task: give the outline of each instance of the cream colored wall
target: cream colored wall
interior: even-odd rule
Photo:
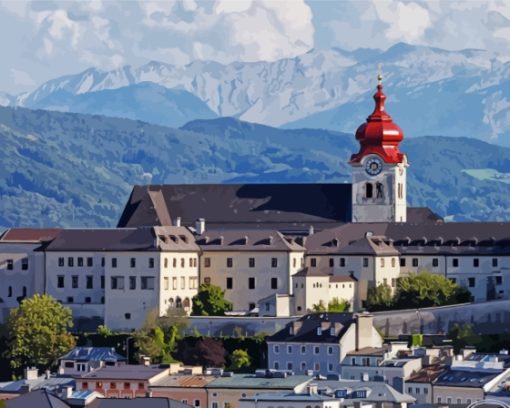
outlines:
[[[305,288],[306,292],[305,305],[305,311],[312,311],[314,305],[318,305],[322,299],[322,301],[325,307],[327,307],[329,300],[329,276],[307,276],[305,279]]]
[[[329,282],[329,299],[330,301],[335,298],[348,301],[350,305],[352,310],[354,303],[355,305],[356,285],[356,281],[351,281],[349,282]]]
[[[395,256],[379,256],[374,259],[375,273],[374,280],[375,286],[385,283],[391,287],[394,292],[396,288],[396,281],[400,275],[399,257]]]
[[[33,251],[41,244],[14,243],[0,242],[0,297],[3,301],[0,305],[0,322],[4,322],[11,308],[19,307],[17,298],[22,297],[25,289],[27,297],[31,297],[34,293],[42,293],[44,290],[44,253]],[[22,259],[28,259],[28,269],[22,270]],[[13,269],[8,271],[7,267],[7,260],[13,260]]]
[[[160,252],[107,252],[105,257],[105,324],[110,328],[116,330],[128,330],[140,328],[143,324],[149,311],[156,309],[159,311],[160,293],[161,288],[160,283]],[[141,276],[154,277],[154,289],[141,289]],[[111,280],[115,276],[124,277],[124,289],[112,289]],[[129,277],[133,275],[136,279],[136,289],[133,290],[129,288]],[[132,257],[136,258],[136,266],[132,269],[129,262]],[[113,269],[111,261],[115,256],[117,259],[117,267]],[[149,268],[149,258],[154,258],[154,268]]]
[[[468,400],[472,402],[483,399],[484,397],[484,392],[482,388],[456,387],[439,386],[433,385],[433,403],[437,403],[441,401],[440,403],[444,403],[448,404],[448,398],[452,399],[449,403],[456,404],[458,399],[460,398],[460,404],[469,404]]]
[[[187,313],[191,313],[192,299],[198,292],[199,280],[199,257],[198,253],[192,253],[162,252],[160,255],[161,272],[160,277],[160,316],[166,315],[169,307],[176,307],[177,302],[177,298],[180,298],[184,309]],[[190,304],[186,309],[185,304]],[[174,258],[176,266],[174,268]],[[184,267],[182,263],[184,259]]]
[[[405,392],[410,395],[416,398],[416,404],[432,404],[432,385],[428,383],[421,383],[406,382],[405,387]]]
[[[257,304],[259,300],[275,293],[287,294],[290,290],[290,279],[291,271],[288,252],[264,252],[204,251],[200,259],[200,283],[204,283],[206,278],[210,278],[211,283],[220,287],[225,290],[225,298],[233,303],[233,310],[245,311],[249,309],[249,303]],[[271,289],[271,278],[278,278],[278,289]],[[233,278],[233,289],[227,289],[226,283],[227,277]],[[255,278],[255,289],[249,289],[248,280],[251,277]],[[270,265],[273,257],[278,259],[278,266],[274,268]],[[230,256],[233,260],[233,268],[227,268],[227,260]],[[255,258],[255,267],[249,267],[249,261],[251,257]],[[211,266],[205,268],[205,258],[210,258]],[[295,271],[299,270],[296,265]]]

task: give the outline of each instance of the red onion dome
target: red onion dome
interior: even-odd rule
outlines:
[[[399,143],[403,140],[404,136],[403,132],[398,125],[394,123],[390,115],[386,113],[384,104],[385,104],[386,97],[383,91],[383,87],[380,82],[377,86],[377,90],[373,97],[375,101],[375,108],[371,115],[367,118],[366,122],[359,127],[356,132],[356,139],[360,144],[360,152],[351,156],[350,163],[359,163],[365,157],[371,154],[375,154],[379,156],[387,163],[401,163],[404,159],[404,154],[399,151]]]

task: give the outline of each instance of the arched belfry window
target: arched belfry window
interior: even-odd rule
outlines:
[[[365,185],[366,198],[373,198],[373,187],[372,183],[367,182]]]

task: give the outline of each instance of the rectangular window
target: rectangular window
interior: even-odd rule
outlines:
[[[101,267],[105,267],[105,257],[102,257],[101,260]]]
[[[457,267],[459,266],[459,262],[458,258],[453,258],[452,261],[452,265],[453,267]]]
[[[59,257],[58,260],[58,265],[59,267],[63,267],[65,264],[65,258],[63,257]]]
[[[112,258],[111,261],[111,267],[113,268],[117,268],[117,258]]]
[[[181,277],[181,289],[185,289],[185,277]]]
[[[92,267],[93,265],[93,258],[91,257],[87,257],[87,267]]]
[[[106,277],[102,276],[101,275],[100,280],[101,289],[104,289],[105,287],[105,278]]]
[[[314,354],[317,355],[320,353],[320,347],[318,346],[314,346]]]
[[[74,265],[74,258],[72,257],[68,257],[68,265],[69,267],[73,267]]]
[[[228,289],[232,289],[233,287],[233,278],[231,277],[227,277],[226,280],[226,288]]]
[[[136,258],[132,258],[134,257],[130,258],[130,266],[131,268],[135,268],[136,266]]]
[[[169,279],[168,277],[164,277],[163,279],[164,283],[164,290],[169,290]]]
[[[28,258],[23,258],[22,261],[22,270],[28,270],[29,262]]]
[[[197,278],[195,277],[189,277],[189,288],[192,289],[196,289],[197,287]]]
[[[328,346],[328,355],[332,355],[333,353],[333,348],[332,346]]]
[[[125,382],[124,384],[124,388],[125,390],[129,390],[130,388],[130,384],[129,382]]]
[[[273,349],[275,354],[278,354],[279,352],[279,345],[274,345]]]
[[[302,344],[301,349],[301,354],[306,354],[306,346],[303,346]]]
[[[78,257],[77,260],[77,265],[78,267],[82,267],[84,266],[84,262],[82,261],[84,261],[83,257]]]
[[[406,265],[406,259],[404,258],[400,258],[400,265],[401,267],[405,267]]]
[[[86,278],[86,288],[89,289],[93,289],[93,276],[91,275],[87,275]]]
[[[501,285],[502,283],[502,276],[496,276],[495,279],[496,285]]]
[[[74,301],[74,297],[67,297],[67,303],[73,303]]]
[[[177,277],[172,277],[172,288],[173,290],[177,290]]]
[[[414,267],[418,267],[418,258],[413,258],[412,261],[412,266]]]
[[[274,257],[272,258],[271,259],[271,267],[275,268],[278,267],[278,259]]]
[[[141,289],[144,290],[153,290],[154,288],[154,286],[155,278],[153,277],[142,276],[141,279]]]
[[[479,260],[478,258],[474,258],[473,261],[473,267],[479,267]]]
[[[254,277],[250,277],[249,280],[248,285],[250,290],[251,289],[255,289],[255,279]]]
[[[368,267],[369,265],[369,259],[365,257],[364,259],[363,257],[363,267]]]
[[[85,297],[85,303],[91,303],[91,297]]]
[[[233,259],[229,257],[226,260],[227,266],[228,268],[232,268],[233,266]]]
[[[438,258],[433,258],[432,262],[432,266],[434,267],[438,267],[439,263],[439,262]]]
[[[278,279],[273,277],[272,279],[271,277],[271,289],[278,289]]]
[[[316,267],[317,265],[317,259],[315,258],[311,258],[310,261],[310,266],[312,267]]]
[[[124,288],[124,277],[114,276],[115,277],[111,277],[111,289],[116,290],[123,290]]]
[[[195,408],[199,408],[201,404],[200,405],[200,400],[196,399],[198,400],[194,400],[194,406]]]
[[[152,256],[150,259],[149,257],[148,264],[149,268],[154,268],[155,264],[154,258]]]
[[[340,258],[340,267],[345,267],[346,264],[345,259],[346,258]]]
[[[492,267],[498,267],[498,258],[492,258]]]
[[[64,288],[65,283],[65,279],[64,275],[58,275],[57,278],[57,287],[60,288]]]
[[[470,277],[469,279],[468,277],[468,286],[471,287],[475,287],[476,281],[474,277]]]
[[[329,265],[330,267],[334,267],[334,258],[329,258]]]
[[[193,267],[193,258],[190,257],[189,260],[189,267]]]
[[[391,281],[391,285],[393,288],[396,287],[396,278],[392,278]]]
[[[251,257],[249,259],[249,267],[251,268],[255,267],[255,258]]]
[[[72,288],[78,288],[78,276],[74,275],[73,277],[72,275]]]
[[[292,354],[293,350],[293,347],[290,345],[288,345],[287,348],[287,354]]]
[[[287,370],[291,370],[293,369],[293,365],[292,362],[287,362]]]
[[[204,267],[209,268],[211,265],[211,259],[210,257],[206,257],[205,259],[204,257]]]
[[[129,289],[132,290],[136,290],[136,276],[130,276],[129,279]]]
[[[180,261],[181,261],[180,264],[181,268],[184,268],[185,266],[185,258],[181,258]]]

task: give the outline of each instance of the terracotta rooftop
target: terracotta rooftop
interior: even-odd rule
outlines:
[[[56,237],[62,230],[58,228],[48,228],[44,229],[32,228],[10,228],[3,233],[0,237],[0,241],[22,241],[37,242],[50,241]]]

